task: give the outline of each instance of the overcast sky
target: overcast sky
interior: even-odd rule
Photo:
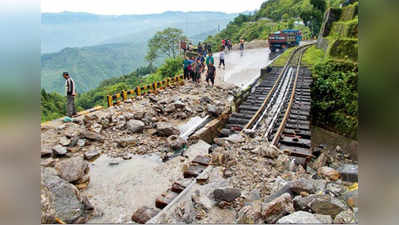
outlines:
[[[41,0],[41,12],[60,12],[64,11],[81,12],[86,12],[98,14],[116,15],[129,14],[143,14],[160,13],[166,11],[218,11],[230,13],[243,12],[243,11],[259,9],[261,4],[267,0],[200,0],[196,1],[190,0]]]

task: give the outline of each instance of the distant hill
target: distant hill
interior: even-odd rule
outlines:
[[[120,76],[131,72],[145,64],[144,58],[147,50],[147,42],[156,32],[168,27],[175,27],[183,30],[186,36],[197,42],[217,32],[218,27],[223,28],[238,14],[228,14],[217,12],[179,12],[170,11],[159,14],[111,16],[69,12],[57,13],[42,13],[42,55],[41,59],[42,71],[41,86],[48,92],[56,91],[60,93],[64,92],[64,82],[61,76],[63,71],[68,71],[77,83],[77,91],[81,93],[94,88],[105,79]],[[162,58],[157,62],[161,63]]]
[[[228,14],[220,12],[190,12],[168,11],[160,14],[136,15],[123,15],[119,16],[105,15],[100,15],[85,13],[68,12],[56,13],[43,13],[41,17],[42,21],[41,29],[42,53],[56,52],[66,47],[80,47],[112,43],[129,42],[132,40],[146,40],[157,31],[167,27],[175,27],[181,29],[189,36],[198,34],[216,29],[219,24],[222,28],[238,14]]]

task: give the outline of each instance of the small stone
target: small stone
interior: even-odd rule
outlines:
[[[86,131],[81,134],[87,139],[93,141],[97,141],[102,143],[104,142],[104,138],[100,135],[94,132],[88,131]]]
[[[312,214],[308,212],[301,211],[297,211],[287,216],[285,216],[281,218],[276,222],[279,224],[295,224],[314,223],[320,223],[320,221]]]
[[[312,165],[312,168],[316,170],[317,170],[322,167],[325,166],[326,163],[328,158],[327,159],[327,155],[325,153],[321,153],[321,155],[316,159]]]
[[[92,149],[84,153],[84,159],[89,160],[91,160],[95,158],[100,155],[100,153],[97,149],[93,148],[95,149]]]
[[[134,214],[132,216],[132,220],[137,223],[142,224],[144,224],[149,220],[157,215],[160,211],[160,210],[155,209],[144,206],[136,210]]]
[[[323,177],[329,178],[329,179],[334,181],[338,180],[340,176],[338,172],[339,171],[337,171],[332,168],[324,166],[324,167],[319,168],[317,172],[319,173],[317,174]]]
[[[77,143],[79,147],[81,147],[85,146],[86,142],[86,140],[84,139],[79,139]]]
[[[69,146],[70,142],[71,143],[70,139],[64,136],[60,138],[59,143],[64,146]]]
[[[170,191],[164,194],[163,194],[155,200],[155,206],[158,208],[163,209],[165,207],[177,197],[179,195],[176,193]]]
[[[251,129],[244,129],[243,132],[250,137],[254,138],[256,134],[256,131]]]
[[[214,105],[208,105],[207,107],[207,111],[209,115],[216,117],[219,116],[219,113],[216,106]]]
[[[275,223],[282,217],[289,214],[294,212],[293,202],[291,197],[290,194],[286,193],[266,204],[262,204],[262,215],[265,220],[266,223]]]
[[[231,169],[225,168],[227,169],[224,169],[223,173],[223,177],[226,178],[228,178],[232,176],[233,175],[233,171]]]
[[[245,206],[238,212],[238,216],[237,223],[240,224],[259,224],[263,223],[261,213],[261,205],[258,201],[250,205]]]
[[[56,161],[52,158],[48,158],[46,159],[41,161],[40,165],[46,167],[52,167],[54,166]]]
[[[119,165],[119,160],[114,159],[110,161],[109,164],[110,166],[114,166]]]
[[[193,163],[197,163],[201,165],[208,166],[211,160],[209,157],[205,156],[197,155],[192,161]]]
[[[124,154],[122,158],[125,160],[129,160],[132,159],[132,155],[130,154]]]
[[[174,150],[178,150],[183,148],[187,143],[183,138],[177,135],[172,135],[167,138],[167,143],[170,148]]]
[[[222,201],[231,202],[235,200],[237,198],[241,196],[241,193],[239,189],[233,188],[217,188],[219,189],[215,189],[213,193],[216,201]]]
[[[323,224],[332,224],[333,222],[333,220],[331,216],[330,215],[314,214],[313,214],[316,218],[317,219]]]
[[[165,112],[168,113],[172,113],[176,111],[176,109],[175,105],[171,104],[167,105],[165,108]]]
[[[128,130],[133,133],[142,133],[145,126],[144,122],[143,122],[139,120],[129,120],[126,125]]]
[[[341,212],[335,217],[334,222],[336,224],[346,224],[355,223],[355,217],[353,212],[351,212],[353,211],[349,209]]]
[[[43,148],[42,146],[41,151],[41,156],[42,158],[51,157],[53,152],[52,149],[47,148]]]
[[[60,145],[55,145],[57,146],[53,147],[53,149],[52,149],[55,156],[65,156],[67,152],[67,148]]]
[[[155,133],[155,135],[163,137],[168,137],[172,135],[180,135],[180,131],[177,129],[172,125],[168,123],[164,122],[158,122],[156,125],[157,129]]]

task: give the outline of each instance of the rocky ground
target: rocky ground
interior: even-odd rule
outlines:
[[[262,137],[261,129],[255,133],[246,131],[242,134],[234,134],[226,138],[214,138],[208,156],[212,159],[209,168],[197,178],[197,182],[187,196],[177,203],[160,222],[175,223],[358,223],[357,158],[348,153],[347,147],[318,145],[313,147],[313,158],[309,160],[306,166],[298,165],[287,155],[272,146]],[[231,87],[221,87],[209,88],[189,82],[185,85],[165,90],[158,94],[135,98],[124,104],[76,118],[70,123],[66,123],[56,127],[42,126],[41,173],[41,194],[42,223],[84,223],[92,216],[101,216],[101,212],[96,209],[84,192],[90,181],[88,173],[90,163],[102,154],[115,158],[121,158],[128,160],[134,155],[142,155],[156,153],[166,158],[184,146],[195,144],[181,137],[179,126],[195,116],[215,118],[231,106],[228,97],[237,94],[238,90]],[[154,217],[158,210],[143,207],[132,213],[137,220],[144,222]]]
[[[190,199],[185,199],[183,210],[189,208],[188,214],[184,218],[177,213],[172,212],[160,222],[176,223],[183,222],[189,218],[191,223],[266,223],[270,224],[277,223],[358,223],[358,215],[357,162],[350,159],[350,155],[341,146],[336,146],[334,151],[327,150],[327,146],[318,146],[314,151],[315,157],[309,161],[305,167],[295,164],[290,158],[278,149],[269,146],[262,136],[256,136],[252,133],[241,135],[234,135],[227,138],[215,138],[211,154],[213,168],[221,174],[215,178],[209,177],[209,187],[204,186],[195,190]],[[223,179],[225,183],[220,183]]]
[[[195,116],[204,117],[208,115],[212,118],[218,116],[231,105],[227,97],[235,95],[238,89],[230,87],[208,87],[204,84],[199,85],[186,82],[185,86],[179,86],[160,91],[160,93],[143,96],[132,99],[123,104],[76,118],[70,123],[66,123],[57,127],[49,126],[41,126],[41,166],[42,180],[41,190],[42,212],[42,223],[64,222],[69,223],[85,223],[89,216],[97,213],[94,207],[89,201],[88,197],[83,195],[80,191],[87,188],[90,181],[88,174],[89,168],[88,164],[103,154],[111,157],[129,160],[133,154],[143,154],[158,153],[163,157],[170,156],[174,151],[191,144],[181,137],[181,132],[177,127]]]

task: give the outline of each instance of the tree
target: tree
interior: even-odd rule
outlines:
[[[148,43],[149,51],[147,54],[146,59],[151,63],[153,62],[155,58],[156,58],[161,54],[165,55],[170,58],[170,57],[174,58],[178,55],[179,47],[179,43],[181,40],[185,40],[188,38],[183,35],[183,31],[179,29],[173,28],[167,28],[162,31],[157,32],[149,41]]]

